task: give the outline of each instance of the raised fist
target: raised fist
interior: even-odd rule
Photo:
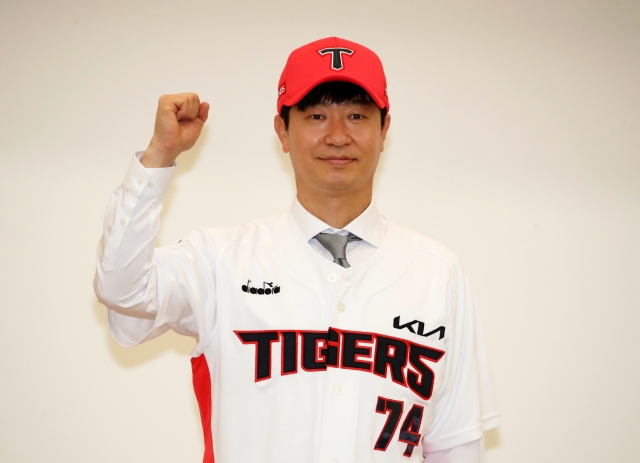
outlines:
[[[189,149],[195,144],[208,117],[209,104],[205,102],[201,103],[197,94],[193,93],[185,93],[173,95],[164,95],[159,99],[155,123],[154,134],[148,148],[144,153],[140,162],[146,167],[168,167],[172,165],[179,154]]]

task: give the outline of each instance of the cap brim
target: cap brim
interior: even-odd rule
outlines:
[[[305,87],[294,94],[284,98],[278,112],[281,113],[282,106],[294,106],[304,98],[312,89],[321,84],[333,81],[342,81],[355,84],[363,88],[371,97],[379,108],[385,108],[389,109],[388,106],[382,98],[373,91],[365,84],[355,79],[349,77],[336,75],[335,77],[328,76],[313,83]]]

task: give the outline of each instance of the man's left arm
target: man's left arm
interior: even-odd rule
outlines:
[[[499,425],[499,420],[489,370],[480,318],[474,303],[467,279],[459,263],[453,261],[450,270],[450,287],[451,301],[447,304],[451,310],[447,326],[447,335],[445,339],[446,363],[443,383],[438,395],[434,417],[430,428],[423,437],[422,448],[426,463],[484,463],[484,451],[483,432]]]

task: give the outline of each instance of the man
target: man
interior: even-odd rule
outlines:
[[[464,275],[455,256],[444,247],[381,216],[372,202],[373,177],[391,120],[382,63],[372,51],[355,43],[333,37],[311,43],[291,52],[278,86],[278,102],[274,125],[284,151],[290,154],[298,193],[287,213],[230,228],[198,228],[176,244],[153,250],[163,195],[167,192],[177,156],[195,144],[210,108],[194,94],[171,95],[160,98],[153,139],[139,160],[134,158],[123,185],[116,189],[105,219],[105,231],[99,246],[95,290],[100,300],[108,307],[108,325],[115,338],[125,346],[137,345],[170,329],[198,340],[192,359],[194,386],[201,413],[205,442],[204,462],[300,462],[347,463],[385,462],[476,463],[484,460],[482,432],[498,424],[479,322]]]

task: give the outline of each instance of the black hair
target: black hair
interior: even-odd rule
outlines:
[[[374,100],[366,90],[355,84],[343,81],[330,81],[318,85],[310,91],[294,106],[299,111],[303,111],[310,107],[318,105],[326,105],[335,104],[340,105],[349,103],[362,104],[373,104],[377,106]],[[281,110],[281,116],[284,121],[285,127],[288,131],[289,119],[289,114],[292,107],[288,106],[283,106]],[[387,112],[387,108],[380,108],[381,118],[381,124],[383,127]]]

